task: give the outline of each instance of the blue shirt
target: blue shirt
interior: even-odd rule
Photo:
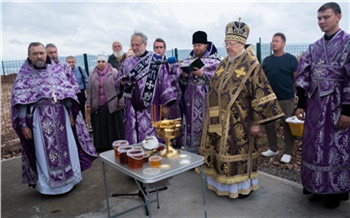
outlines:
[[[84,82],[85,84],[85,89],[89,88],[88,87],[88,77],[86,72],[84,68],[77,66],[76,65],[73,71],[73,72],[75,76],[77,84],[78,83],[80,90],[84,90]],[[81,73],[80,74],[79,68],[81,69]]]
[[[286,52],[283,56],[277,56],[271,55],[265,58],[263,62],[262,67],[267,77],[272,88],[276,95],[278,100],[285,100],[294,98],[294,78],[293,73],[297,70],[298,64],[296,57]]]

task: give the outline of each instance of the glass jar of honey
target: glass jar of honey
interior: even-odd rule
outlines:
[[[133,147],[129,145],[125,145],[127,146],[121,146],[118,148],[119,158],[120,164],[128,164],[128,159],[127,152],[133,150]]]
[[[118,158],[119,158],[118,148],[121,146],[128,145],[129,145],[128,141],[126,140],[117,140],[113,142],[112,145],[114,149],[115,157]]]
[[[132,149],[134,150],[130,150],[127,152],[128,160],[128,164],[129,168],[133,169],[137,169],[142,168],[143,164],[144,151],[140,149]]]

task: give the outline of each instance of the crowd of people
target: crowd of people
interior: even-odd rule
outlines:
[[[301,175],[304,194],[311,194],[310,202],[323,202],[326,208],[337,208],[342,200],[349,200],[350,187],[350,35],[340,28],[341,10],[337,3],[331,2],[321,6],[318,11],[318,23],[325,36],[310,45],[298,62],[296,57],[284,51],[286,36],[279,31],[272,36],[272,54],[264,59],[260,66],[252,45],[246,44],[251,28],[240,19],[228,23],[225,28],[224,46],[227,53],[226,57],[220,57],[213,42],[209,41],[207,33],[200,30],[193,33],[192,38],[193,49],[182,63],[157,63],[165,59],[166,43],[161,37],[154,40],[152,52],[147,50],[148,37],[143,32],[135,32],[130,39],[130,49],[126,54],[119,40],[112,43],[112,55],[98,54],[96,58],[96,67],[88,74],[83,67],[77,66],[74,56],[68,56],[65,62],[59,61],[57,48],[52,42],[45,46],[39,42],[30,43],[28,47],[28,57],[19,72],[12,90],[12,110],[13,126],[20,137],[23,149],[22,162],[22,180],[43,194],[52,195],[66,193],[82,180],[81,171],[88,169],[99,152],[112,149],[113,140],[125,139],[131,144],[142,142],[148,136],[156,136],[152,122],[154,114],[153,105],[164,120],[182,118],[182,133],[172,142],[175,148],[180,148],[204,156],[203,172],[206,176],[208,187],[218,195],[233,198],[245,198],[258,188],[258,159],[260,155],[257,140],[263,126],[266,130],[269,149],[260,154],[267,157],[279,155],[276,130],[279,119],[284,129],[284,147],[281,162],[287,164],[292,160],[295,139],[285,119],[294,115],[305,121],[302,139],[302,156]],[[205,65],[190,72],[183,71],[180,66],[189,64],[199,58]],[[86,125],[86,117],[91,117],[92,139]]]

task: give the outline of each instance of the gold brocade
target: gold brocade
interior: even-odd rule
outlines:
[[[240,69],[235,70],[236,76],[237,77],[245,76],[246,74],[246,73],[243,67]]]
[[[221,175],[217,174],[217,173],[214,169],[206,167],[203,167],[202,169],[204,174],[205,174],[214,178],[214,180],[222,184],[230,184],[239,183],[245,181],[249,179],[256,179],[258,176],[258,172],[253,172],[249,174],[248,173],[242,174],[238,174],[234,176],[229,176]]]
[[[219,69],[214,73],[217,74],[219,77],[221,75],[224,70],[224,69],[222,66],[221,68],[217,68]]]
[[[262,99],[257,99],[253,100],[252,105],[253,107],[258,106],[264,104],[268,102],[276,99],[276,97],[275,93],[273,93],[269,95],[261,98]]]
[[[257,177],[258,161],[259,153],[256,142],[256,138],[250,137],[250,126],[279,118],[284,115],[270,86],[267,79],[258,62],[253,50],[252,46],[248,46],[242,55],[230,64],[227,57],[221,62],[217,68],[218,70],[212,79],[207,97],[207,111],[204,123],[201,145],[199,149],[199,154],[205,157],[205,162],[204,173],[213,177],[214,180],[223,184],[230,184],[244,181]]]
[[[219,114],[219,107],[217,106],[213,107],[210,107],[209,110],[210,117],[215,117],[219,116],[220,112]]]

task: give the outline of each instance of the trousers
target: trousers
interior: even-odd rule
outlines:
[[[285,120],[289,117],[293,115],[294,109],[295,107],[294,103],[294,99],[288,99],[286,100],[280,100],[278,101],[285,116],[280,119],[282,119],[281,121],[283,126],[284,136],[284,154],[287,154],[292,155],[292,150],[293,152],[295,138],[291,133],[290,128],[288,124]],[[265,125],[266,132],[269,145],[269,146],[272,151],[276,151],[278,150],[277,143],[277,135],[276,120]]]

